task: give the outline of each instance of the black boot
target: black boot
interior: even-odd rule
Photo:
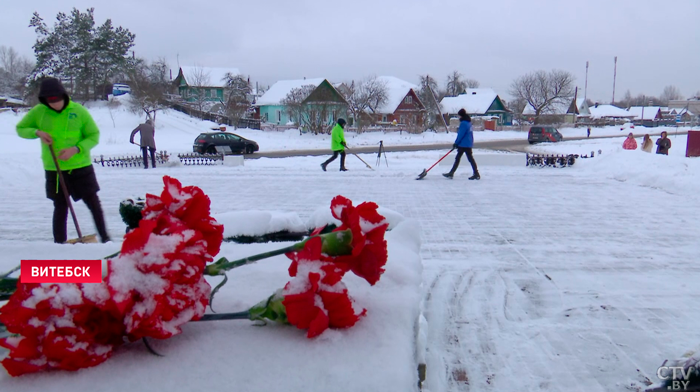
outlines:
[[[451,179],[453,179],[454,173],[452,172],[447,172],[449,173],[445,173],[441,174],[446,178]]]
[[[347,171],[349,170],[344,167],[341,167],[339,171]]]
[[[480,175],[477,170],[477,172],[474,173],[473,176],[469,177],[469,180],[480,180]]]
[[[323,171],[325,172],[326,170],[326,164],[325,162],[320,165]]]

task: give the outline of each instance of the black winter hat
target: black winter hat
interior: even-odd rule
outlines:
[[[458,115],[460,116],[462,120],[471,121],[471,120],[470,116],[469,116],[464,108],[463,108],[458,111]]]
[[[48,97],[63,97],[65,103],[64,108],[67,106],[70,99],[65,89],[59,79],[53,78],[47,78],[42,80],[40,87],[39,94],[38,98],[41,103],[48,106]]]
[[[346,124],[346,120],[342,118],[339,118],[337,121],[338,124],[342,127],[344,127]]]

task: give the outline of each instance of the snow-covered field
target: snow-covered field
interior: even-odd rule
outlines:
[[[670,157],[621,149],[623,138],[564,142],[530,147],[546,153],[597,153],[594,159],[580,159],[570,168],[527,168],[507,166],[480,166],[482,181],[467,181],[471,172],[465,159],[454,180],[443,179],[437,166],[423,181],[415,181],[417,174],[434,163],[444,151],[392,153],[371,171],[351,155],[348,159],[349,172],[339,173],[335,161],[325,173],[318,166],[323,157],[246,160],[245,166],[161,167],[154,170],[96,167],[108,228],[116,240],[125,229],[117,210],[121,199],[161,192],[163,174],[200,187],[211,197],[214,215],[258,210],[298,214],[301,223],[310,220],[339,193],[358,203],[368,199],[407,218],[389,234],[390,258],[385,278],[371,289],[363,282],[348,282],[352,296],[370,312],[358,325],[347,331],[328,331],[313,341],[292,327],[256,327],[245,321],[192,324],[178,338],[152,343],[166,358],[155,358],[137,343],[120,350],[105,364],[78,372],[32,375],[14,379],[0,373],[0,391],[148,390],[195,391],[203,390],[394,391],[417,390],[413,341],[417,305],[421,297],[428,325],[426,389],[432,391],[622,391],[642,388],[646,379],[655,382],[657,369],[665,359],[674,359],[700,343],[696,307],[700,217],[700,160],[684,158],[685,136],[673,136]],[[100,257],[118,249],[120,243],[70,246],[51,244],[51,204],[44,196],[38,141],[21,140],[14,133],[15,115],[3,112],[0,116],[0,182],[0,229],[0,272],[17,264],[19,258]],[[238,311],[256,302],[285,282],[286,261],[280,257],[235,271],[216,299],[219,311]],[[129,132],[140,119],[122,110],[97,108],[93,112],[104,135],[94,154],[134,154],[137,148],[128,144]],[[174,112],[158,115],[158,147],[173,152],[188,151],[195,136],[211,125]],[[241,135],[259,141],[262,150],[327,147],[329,141],[319,136],[241,130]],[[349,138],[349,144],[451,142],[454,135],[366,134]],[[224,245],[222,255],[237,257],[276,247],[268,244]],[[76,211],[86,231],[93,232],[89,213],[81,202]],[[594,128],[593,134],[626,135],[627,131]],[[585,136],[585,129],[564,130],[564,136]],[[478,132],[477,142],[500,132]],[[377,156],[366,154],[361,157],[374,167]],[[411,251],[420,229],[420,250]],[[422,285],[415,279],[422,272]]]

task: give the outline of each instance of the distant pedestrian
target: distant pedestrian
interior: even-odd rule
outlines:
[[[623,149],[628,150],[636,150],[637,148],[637,143],[634,137],[633,133],[630,132],[627,137],[623,143]]]
[[[346,125],[346,121],[342,118],[339,118],[331,133],[331,149],[333,152],[333,156],[321,164],[322,171],[326,171],[327,165],[336,159],[340,154],[340,171],[348,171],[345,167],[345,160],[346,156],[345,149],[347,147],[346,142],[344,136],[344,126]]]
[[[671,143],[670,139],[668,139],[666,131],[663,131],[660,138],[656,141],[657,148],[656,153],[659,154],[668,155],[669,151],[671,147]]]
[[[57,155],[62,176],[70,196],[76,201],[83,200],[92,214],[94,222],[102,242],[110,241],[106,228],[103,211],[97,192],[100,190],[91,161],[90,152],[99,142],[99,130],[92,117],[85,107],[71,100],[60,81],[54,78],[46,78],[41,83],[39,93],[39,103],[30,110],[16,125],[17,134],[24,139],[41,139],[41,155],[45,172],[45,185],[46,197],[54,202],[53,221],[53,235],[55,243],[65,243],[67,239],[67,225],[68,203],[66,197],[59,189],[59,175],[50,150],[52,147]]]
[[[645,152],[650,153],[652,152],[653,143],[651,139],[649,134],[645,134],[641,145],[641,149]]]
[[[588,138],[590,137],[591,129],[589,126],[587,129],[587,138]]]
[[[460,123],[457,137],[453,145],[453,149],[457,149],[457,154],[452,168],[449,173],[444,173],[443,176],[447,178],[452,179],[460,163],[461,157],[465,153],[472,167],[473,174],[468,180],[480,180],[480,175],[472,153],[473,143],[473,133],[471,127],[471,118],[462,107],[458,112],[459,117],[460,115]]]
[[[156,168],[156,163],[155,154],[156,148],[154,136],[155,136],[155,132],[152,120],[148,119],[143,123],[138,125],[132,132],[130,138],[130,143],[134,144],[135,133],[140,132],[140,141],[139,145],[142,151],[143,157],[144,169],[148,169],[148,154],[150,151],[150,155],[152,164],[152,168]]]

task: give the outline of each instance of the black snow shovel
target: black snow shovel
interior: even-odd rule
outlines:
[[[94,234],[83,236],[80,229],[75,212],[71,202],[69,193],[54,150],[52,144],[48,145],[50,151],[56,168],[59,176],[59,181],[67,204],[71,213],[72,218],[79,238],[66,240],[66,243],[74,244],[79,243],[97,243],[96,233]]]
[[[429,168],[428,169],[424,169],[422,173],[419,174],[416,180],[420,180],[426,177],[428,172],[434,167],[438,164],[445,158],[453,151],[454,151],[454,148],[453,148],[446,154],[441,158],[434,164]]]

